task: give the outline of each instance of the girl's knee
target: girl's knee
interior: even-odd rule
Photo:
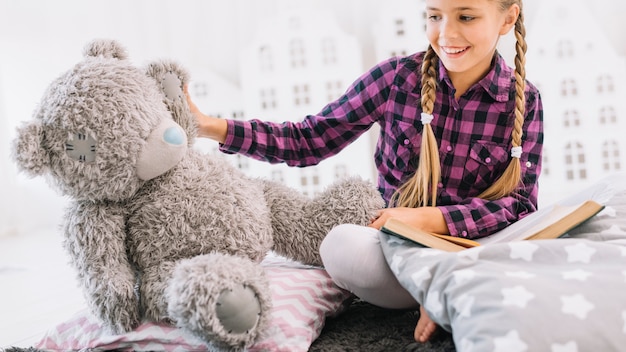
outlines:
[[[331,230],[322,243],[320,249],[320,254],[326,270],[338,285],[346,289],[353,287],[375,287],[381,285],[388,273],[388,267],[378,240],[378,231],[372,228],[348,224],[338,226]]]

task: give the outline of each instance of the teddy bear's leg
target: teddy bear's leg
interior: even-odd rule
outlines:
[[[149,63],[146,74],[155,80],[163,95],[163,100],[172,115],[173,120],[181,126],[185,131],[188,137],[189,144],[191,145],[197,133],[197,124],[189,109],[183,89],[189,80],[189,75],[185,69],[177,63],[172,61],[163,60],[157,62]]]
[[[266,181],[265,192],[267,201],[271,208],[274,240],[274,251],[281,255],[294,259],[307,264],[322,265],[321,259],[319,255],[319,247],[326,234],[335,226],[346,223],[362,225],[368,225],[376,215],[378,210],[384,207],[384,202],[380,194],[370,182],[356,177],[351,177],[337,182],[331,185],[319,195],[311,199],[300,196],[293,190],[270,181]]]
[[[214,253],[180,261],[176,266],[166,292],[169,316],[175,320],[177,325],[211,344],[232,349],[242,349],[251,345],[257,341],[267,326],[271,308],[271,296],[268,282],[262,267],[246,258]]]
[[[164,293],[167,288],[173,272],[176,262],[163,262],[156,266],[145,268],[141,277],[141,284],[139,288],[140,305],[144,318],[150,321],[161,322],[171,322],[171,319],[168,318],[167,303]]]

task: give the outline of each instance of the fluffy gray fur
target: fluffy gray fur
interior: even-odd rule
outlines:
[[[332,227],[341,223],[367,224],[384,203],[371,183],[356,178],[338,181],[319,196],[309,198],[279,183],[248,177],[221,158],[207,156],[190,148],[184,153],[158,155],[175,166],[152,179],[142,180],[137,175],[137,162],[146,150],[155,147],[149,136],[167,119],[175,121],[186,135],[189,146],[193,143],[196,125],[183,96],[179,93],[188,80],[188,73],[175,62],[157,61],[142,70],[128,62],[125,49],[115,41],[97,40],[86,46],[84,59],[50,85],[32,119],[19,128],[12,155],[20,169],[33,176],[44,175],[60,193],[72,198],[64,219],[64,245],[69,254],[90,309],[113,333],[130,331],[142,320],[172,322],[215,347],[236,350],[249,346],[260,338],[267,327],[271,303],[268,281],[259,263],[269,250],[308,264],[321,264],[318,251],[321,240]],[[246,319],[229,316],[234,310]],[[80,159],[81,153],[90,154],[91,158]],[[173,79],[178,85],[165,87]]]

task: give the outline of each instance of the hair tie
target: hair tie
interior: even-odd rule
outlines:
[[[522,152],[522,147],[520,146],[514,146],[516,147],[512,147],[511,152],[511,157],[516,158],[521,158]]]
[[[421,121],[423,125],[430,124],[433,119],[433,115],[431,114],[423,113],[422,111],[421,116]]]

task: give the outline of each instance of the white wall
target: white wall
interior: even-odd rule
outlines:
[[[30,180],[18,175],[8,158],[9,142],[13,139],[15,126],[29,118],[45,88],[49,82],[80,59],[83,45],[95,37],[107,37],[119,39],[126,45],[134,61],[138,63],[161,57],[173,58],[191,66],[202,65],[237,84],[238,78],[238,48],[244,45],[255,29],[254,23],[258,16],[268,15],[276,8],[305,6],[335,11],[344,32],[357,36],[362,46],[363,67],[368,67],[375,62],[372,27],[377,15],[386,2],[377,0],[134,0],[0,0],[0,149],[0,235],[10,227],[22,230],[31,226],[49,226],[57,223],[65,201],[50,190],[41,179]],[[622,18],[626,8],[624,0],[596,0],[590,7],[590,16],[594,16],[620,54],[626,54],[626,22]],[[531,25],[534,12],[542,0],[525,0],[527,24]],[[598,61],[591,64],[600,64],[602,53],[598,53]]]

